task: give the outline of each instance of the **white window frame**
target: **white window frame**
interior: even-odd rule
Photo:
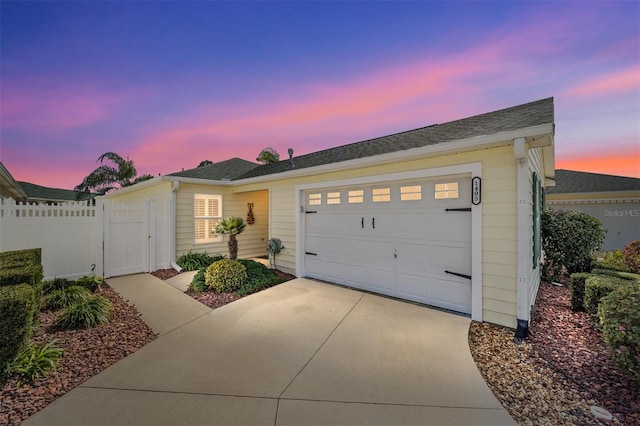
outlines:
[[[204,244],[222,241],[222,236],[213,234],[212,231],[223,216],[223,199],[222,195],[216,194],[194,194],[193,203],[193,215],[194,225],[193,229],[194,233],[194,244]],[[204,221],[205,231],[205,238],[198,238],[197,235],[196,228],[201,221]],[[203,215],[197,215],[196,210],[196,204],[200,200],[204,200],[205,214]],[[213,212],[209,211],[209,200],[217,200],[219,208],[217,212]]]

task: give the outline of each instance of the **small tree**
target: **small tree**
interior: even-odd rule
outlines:
[[[549,278],[561,278],[563,267],[569,275],[576,272],[590,272],[592,264],[592,255],[601,245],[604,240],[606,233],[599,220],[584,213],[573,211],[558,211],[549,209],[543,212],[541,230],[543,247],[545,254],[545,268]]]
[[[259,155],[256,159],[256,161],[262,162],[264,164],[268,164],[275,163],[279,161],[279,154],[274,148],[268,147],[261,151]]]
[[[244,231],[246,225],[243,219],[239,217],[230,217],[220,221],[217,225],[214,232],[222,235],[229,234],[229,240],[228,244],[229,254],[229,259],[233,260],[237,259],[238,249],[238,244],[236,236]]]

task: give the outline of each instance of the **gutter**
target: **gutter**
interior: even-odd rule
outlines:
[[[169,223],[170,221],[170,233],[171,237],[170,246],[170,263],[173,269],[175,269],[179,274],[183,269],[176,263],[176,237],[175,239],[176,231],[176,194],[179,187],[179,182],[173,180],[171,190],[171,213]]]

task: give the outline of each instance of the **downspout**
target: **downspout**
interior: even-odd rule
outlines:
[[[516,344],[521,344],[528,335],[529,325],[528,286],[529,242],[529,214],[530,210],[528,193],[529,181],[528,153],[525,138],[516,138],[514,141],[514,156],[516,161],[517,183],[517,198],[518,200],[517,211],[517,327],[514,340]]]
[[[177,199],[176,194],[179,187],[179,181],[172,181],[171,196],[171,203],[170,226],[171,231],[170,234],[170,253],[171,265],[178,273],[182,272],[182,268],[176,263],[176,223]]]

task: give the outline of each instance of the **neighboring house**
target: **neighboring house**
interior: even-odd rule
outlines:
[[[226,241],[210,232],[220,218],[231,216],[246,217],[251,202],[256,221],[238,237],[240,258],[266,254],[265,243],[268,238],[281,238],[284,248],[276,258],[278,267],[302,277],[316,278],[468,314],[475,320],[496,323],[526,331],[540,280],[540,217],[543,189],[554,180],[554,109],[552,97],[503,110],[320,151],[271,164],[262,165],[235,159],[155,178],[104,196],[116,203],[149,202],[170,204],[171,254],[173,258],[191,250],[226,254]]]
[[[546,195],[546,205],[550,208],[557,210],[570,210],[583,212],[597,218],[608,231],[604,242],[601,248],[605,250],[614,250],[622,248],[631,241],[640,240],[640,178],[635,178],[565,170],[556,170],[556,185],[548,189]]]
[[[28,203],[34,203],[57,204],[74,202],[78,200],[76,196],[76,192],[72,190],[45,187],[40,185],[20,181],[18,183],[22,188],[26,194]],[[82,199],[94,198],[92,194],[89,198],[83,194]]]
[[[19,184],[13,177],[10,173],[0,161],[0,198],[9,198],[14,200],[18,202],[22,202],[26,201],[27,195]]]

